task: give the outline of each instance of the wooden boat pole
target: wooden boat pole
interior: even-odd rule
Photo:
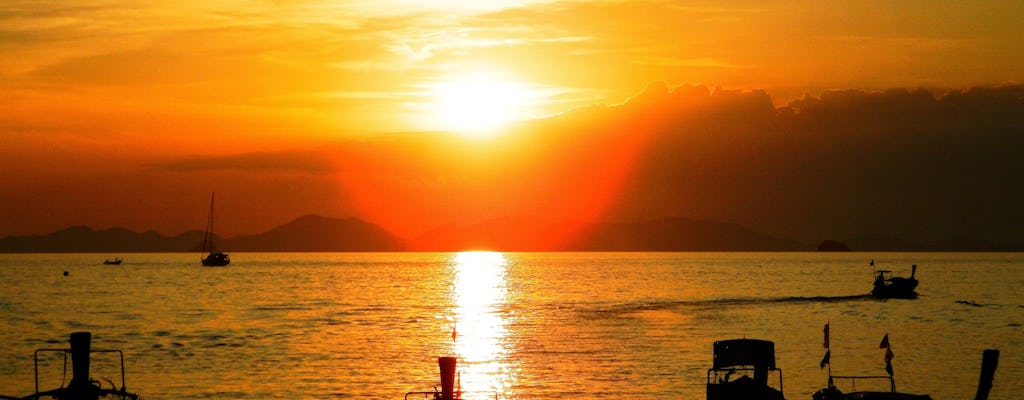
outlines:
[[[440,370],[442,391],[441,389],[441,400],[454,400],[454,386],[456,366],[457,362],[455,357],[439,357],[438,360]]]
[[[988,349],[983,351],[983,357],[981,370],[978,387],[975,400],[987,400],[997,366],[999,355],[999,350]]]
[[[70,334],[70,339],[72,362],[72,378],[67,388],[74,393],[85,394],[91,389],[89,380],[90,368],[91,332],[74,332]]]

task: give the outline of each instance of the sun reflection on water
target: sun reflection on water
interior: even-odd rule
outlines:
[[[475,393],[504,393],[512,383],[511,369],[506,363],[507,347],[507,322],[502,314],[507,295],[506,268],[508,263],[503,254],[498,252],[473,251],[457,253],[453,258],[455,277],[451,294],[455,306],[452,336],[454,340],[454,351],[459,360],[460,381],[462,390],[469,397],[487,398],[487,396],[469,396]]]

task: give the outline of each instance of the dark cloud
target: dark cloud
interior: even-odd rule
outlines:
[[[261,171],[292,172],[299,172],[313,174],[329,174],[337,171],[337,165],[328,154],[309,150],[299,151],[271,152],[257,152],[237,154],[223,156],[195,157],[165,163],[153,164],[155,168],[173,171],[186,171],[190,172],[228,170]]]
[[[757,230],[809,240],[873,233],[895,234],[917,239],[941,239],[967,237],[1024,242],[1017,223],[1024,219],[1024,189],[1017,183],[1024,180],[1024,86],[983,87],[945,93],[897,89],[882,92],[836,91],[795,101],[776,109],[764,92],[711,91],[700,87],[684,87],[671,91],[656,86],[621,107],[607,110],[638,125],[654,126],[629,185],[608,218],[635,219],[674,215],[737,222]]]
[[[34,214],[19,211],[36,203],[57,202],[71,192],[86,200],[50,224],[58,228],[92,213],[94,221],[108,221],[119,216],[95,212],[104,205],[125,201],[117,186],[129,186],[148,206],[137,217],[136,228],[176,232],[184,228],[174,220],[157,227],[147,209],[174,216],[194,213],[201,223],[204,197],[211,189],[239,199],[262,199],[229,208],[224,217],[237,232],[256,232],[303,214],[361,217],[409,237],[445,224],[470,224],[510,215],[591,222],[636,221],[673,217],[736,223],[757,232],[814,243],[826,238],[844,239],[870,233],[896,236],[911,241],[971,238],[1024,244],[1024,216],[1024,118],[1024,86],[979,87],[949,92],[897,89],[879,92],[835,91],[805,97],[778,108],[766,92],[655,84],[620,105],[589,107],[525,125],[508,134],[482,141],[460,140],[439,134],[398,134],[315,144],[299,141],[295,150],[177,158],[138,171],[113,161],[92,167],[104,158],[83,154],[81,174],[41,172],[41,167],[23,173],[18,185],[10,185],[10,198],[24,198],[4,211],[12,226],[37,224],[65,204],[55,204]],[[189,204],[169,204],[183,193],[196,194]],[[87,166],[102,172],[85,176]]]

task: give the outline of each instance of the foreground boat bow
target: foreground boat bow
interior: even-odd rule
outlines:
[[[114,399],[121,400],[137,400],[141,397],[137,394],[128,392],[125,386],[124,361],[123,353],[119,350],[104,350],[91,348],[91,332],[75,332],[70,335],[70,349],[38,349],[35,353],[35,393],[22,397],[0,396],[0,399],[34,400],[39,399],[82,400]],[[40,391],[39,386],[39,354],[47,352],[63,352],[65,357],[65,369],[67,355],[71,354],[72,368],[72,378],[68,384],[55,389]],[[98,381],[90,378],[90,363],[91,353],[116,353],[120,354],[121,380],[121,388],[116,388],[110,380],[111,388],[103,388]]]

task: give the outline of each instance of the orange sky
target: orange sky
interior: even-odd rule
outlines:
[[[653,82],[766,91],[777,105],[835,88],[879,91],[894,87],[948,89],[1021,83],[1024,72],[1024,3],[1016,1],[962,2],[906,1],[696,1],[224,1],[136,2],[74,0],[57,3],[29,1],[5,2],[0,17],[0,181],[5,199],[0,209],[0,235],[50,232],[77,223],[100,228],[115,226],[173,234],[203,227],[209,191],[218,191],[223,234],[256,233],[305,214],[363,217],[407,236],[444,224],[523,214],[557,215],[566,219],[599,218],[627,181],[647,138],[642,135],[593,142],[601,151],[577,156],[556,144],[573,140],[554,128],[528,134],[512,125],[521,120],[545,119],[597,104],[622,104]],[[551,194],[568,180],[579,186],[560,195]]]

